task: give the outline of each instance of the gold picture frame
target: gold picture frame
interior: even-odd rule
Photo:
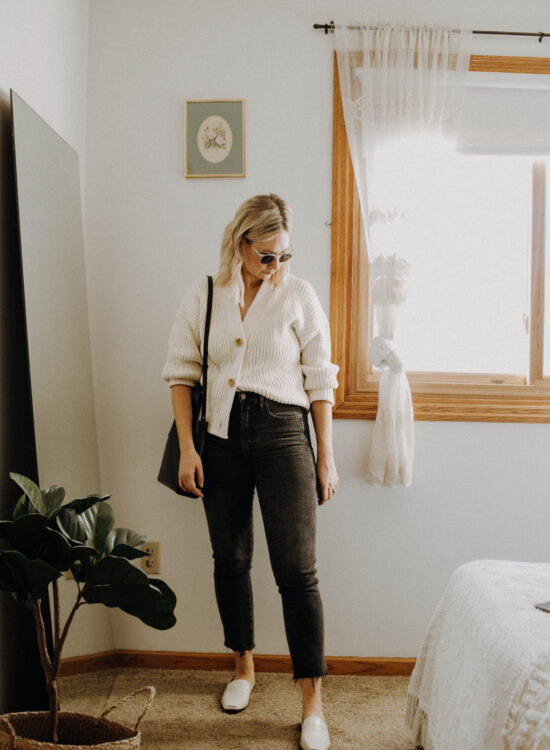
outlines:
[[[244,99],[196,100],[185,101],[185,174],[186,178],[245,177],[245,122]]]

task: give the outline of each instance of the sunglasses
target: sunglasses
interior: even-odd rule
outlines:
[[[287,250],[280,254],[261,252],[255,248],[253,244],[249,242],[250,246],[258,256],[260,259],[261,264],[268,264],[272,262],[277,257],[281,263],[288,261],[293,255],[293,250],[291,246]]]

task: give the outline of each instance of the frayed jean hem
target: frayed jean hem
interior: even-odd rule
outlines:
[[[253,644],[244,648],[238,648],[226,642],[224,644],[225,647],[230,649],[235,652],[239,652],[241,656],[243,655],[245,651],[252,651],[255,647],[255,643],[251,643]]]
[[[293,674],[293,680],[295,686],[299,679],[310,679],[313,681],[314,679],[321,678],[327,676],[328,671],[326,670],[318,674],[307,674],[299,675]]]

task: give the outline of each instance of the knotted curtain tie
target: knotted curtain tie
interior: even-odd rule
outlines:
[[[369,349],[369,358],[373,365],[380,367],[385,363],[394,371],[399,371],[403,369],[403,365],[395,350],[393,340],[378,336],[373,339]]]

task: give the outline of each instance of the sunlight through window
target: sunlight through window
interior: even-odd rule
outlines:
[[[386,253],[394,252],[406,258],[411,266],[408,297],[396,331],[399,350],[408,371],[527,374],[529,370],[529,341],[525,317],[529,312],[532,156],[476,155],[457,154],[445,140],[431,137],[410,139],[378,150],[373,167],[376,201],[371,214],[374,247]]]

